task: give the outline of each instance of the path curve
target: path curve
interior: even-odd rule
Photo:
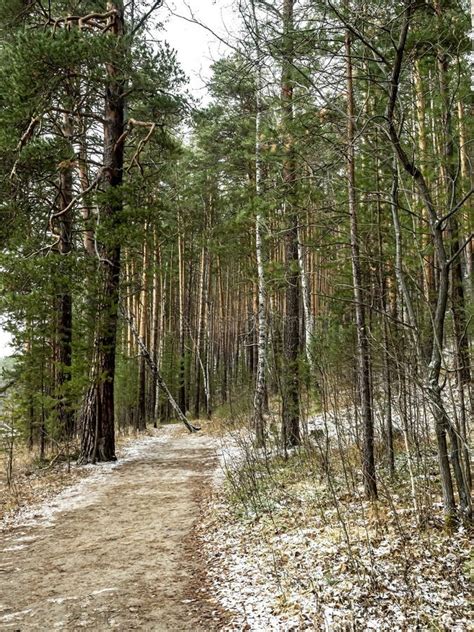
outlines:
[[[129,457],[106,474],[98,466],[93,474],[78,485],[74,493],[59,498],[49,509],[0,534],[0,630],[95,630],[211,631],[220,629],[219,616],[208,599],[200,581],[202,570],[194,545],[193,528],[199,517],[199,501],[218,464],[212,440],[204,434],[190,435],[175,426],[157,431],[157,436],[143,442],[129,453]]]

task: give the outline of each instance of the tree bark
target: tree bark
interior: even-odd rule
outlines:
[[[299,330],[300,318],[298,245],[298,213],[296,207],[296,166],[292,127],[294,115],[293,96],[294,22],[293,13],[295,0],[284,0],[283,9],[283,45],[284,53],[282,63],[281,97],[283,113],[283,137],[285,152],[282,174],[284,187],[284,216],[287,227],[285,241],[285,278],[286,282],[283,345],[284,364],[283,371],[282,402],[282,435],[285,448],[297,445],[301,442],[300,429],[300,402],[299,357],[300,334]]]
[[[61,288],[57,300],[58,317],[57,338],[57,384],[58,398],[57,412],[59,424],[64,437],[69,440],[74,432],[74,418],[68,388],[71,378],[72,346],[72,297],[67,282],[63,281],[64,272],[60,270],[60,284]],[[58,250],[60,257],[67,257],[72,250],[73,214],[72,210],[73,188],[73,169],[70,161],[66,161],[60,166],[59,187],[59,210],[57,214]],[[72,122],[69,114],[64,114],[63,134],[72,150],[72,139],[73,131]]]
[[[300,231],[298,231],[298,253],[299,269],[304,319],[304,337],[305,353],[309,368],[311,380],[315,375],[315,364],[312,351],[313,338],[314,334],[314,320],[311,308],[311,300],[310,285],[308,281],[308,276],[306,268],[306,262],[305,251],[302,243]]]
[[[465,304],[461,256],[456,256],[460,248],[458,217],[454,214],[448,218],[449,253],[452,261],[450,268],[451,278],[451,307],[455,345],[455,356],[457,384],[460,401],[460,423],[457,430],[451,421],[448,427],[452,450],[451,456],[460,499],[461,510],[464,515],[471,516],[472,510],[470,494],[471,483],[470,457],[467,445],[466,416],[466,392],[469,400],[471,380],[469,344]],[[458,165],[455,159],[454,140],[448,74],[448,55],[443,51],[438,49],[438,70],[443,108],[444,127],[443,152],[444,161],[443,168],[445,184],[446,209],[455,207],[459,200]],[[442,13],[442,2],[436,2],[438,16]],[[461,449],[461,441],[465,447]]]
[[[256,205],[255,228],[255,248],[257,264],[257,330],[258,334],[257,347],[257,366],[254,399],[254,425],[257,445],[262,446],[265,442],[266,433],[264,415],[264,409],[266,386],[267,345],[266,287],[264,265],[264,226],[261,207],[262,195],[262,166],[261,145],[262,95],[262,64],[259,27],[255,7],[255,1],[252,0],[252,7],[255,44],[256,48],[256,91],[255,96],[256,104],[255,127],[255,197]]]
[[[185,337],[186,327],[185,302],[185,274],[184,251],[184,239],[181,216],[178,213],[178,281],[179,323],[179,365],[178,402],[182,412],[186,415],[186,404],[187,400],[186,393],[186,366],[185,347],[186,341]]]
[[[350,234],[353,286],[357,335],[357,368],[361,413],[363,428],[363,448],[362,471],[365,494],[367,498],[372,500],[377,498],[377,489],[374,450],[374,430],[370,374],[371,370],[368,338],[362,286],[362,270],[360,254],[356,190],[354,138],[355,140],[355,122],[351,38],[351,34],[347,30],[345,40],[347,83],[347,161],[348,195],[350,222]]]
[[[89,388],[86,395],[81,415],[82,423],[81,449],[79,463],[115,460],[114,384],[120,272],[121,251],[117,235],[112,235],[109,244],[100,248],[100,268],[101,284],[97,309],[97,326],[95,334],[93,363]],[[101,212],[102,219],[110,223],[112,229],[118,226],[123,206],[120,189],[123,181],[124,148],[123,143],[124,119],[124,84],[119,63],[117,61],[106,64],[107,82],[105,96],[104,129],[104,151],[103,172],[105,199]],[[123,4],[122,0],[114,0],[107,3],[107,8],[115,12],[110,21],[108,33],[119,42],[124,35]],[[117,51],[118,61],[120,56]]]
[[[141,299],[140,336],[147,345],[148,324],[149,320],[148,293],[148,270],[149,260],[147,238],[146,236],[147,226],[145,222],[144,229],[144,236],[142,266]],[[139,358],[138,395],[139,399],[138,404],[138,417],[136,426],[139,431],[146,431],[147,415],[147,399],[146,376],[146,361],[142,353]]]

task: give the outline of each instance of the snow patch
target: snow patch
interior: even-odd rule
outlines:
[[[20,545],[16,545],[9,547],[7,547],[3,549],[3,552],[8,552],[20,550],[28,547],[27,546],[26,544],[18,544]]]
[[[110,588],[107,588],[96,590],[91,593],[90,592],[91,596],[95,596],[106,593],[116,592],[118,589],[114,587]]]
[[[32,609],[27,609],[25,610],[24,610],[8,614],[0,616],[0,621],[7,622],[13,621],[18,618],[28,614],[32,612]]]
[[[342,532],[336,508],[327,500],[324,487],[313,480],[291,490],[291,501],[282,494],[275,499],[271,516],[255,515],[247,508],[244,517],[234,515],[226,497],[218,489],[223,472],[232,474],[246,463],[248,440],[233,434],[218,450],[222,470],[214,480],[218,492],[209,507],[208,524],[204,525],[201,536],[209,563],[208,574],[216,602],[230,613],[233,619],[222,629],[228,632],[240,630],[265,631],[293,631],[361,629],[400,632],[409,629],[428,629],[432,623],[455,632],[469,631],[469,586],[463,565],[467,559],[468,535],[462,527],[449,538],[439,531],[424,534],[417,531],[416,518],[412,508],[400,506],[396,512],[403,518],[403,535],[394,520],[381,520],[381,533],[375,533],[377,521],[369,511],[369,505],[355,489],[351,496],[343,495],[339,500],[339,509],[348,529],[349,547]],[[337,417],[318,415],[310,421],[308,431],[316,430],[313,439],[319,441],[322,428],[326,436],[337,436],[338,427],[350,428],[351,411],[341,411]],[[259,451],[252,450],[251,459],[259,458]],[[343,442],[349,441],[346,433]]]
[[[41,504],[24,507],[6,514],[0,523],[0,529],[38,526],[49,527],[54,526],[57,515],[67,511],[82,509],[94,504],[102,493],[103,487],[102,483],[116,470],[126,464],[139,460],[145,461],[155,456],[154,448],[168,440],[176,431],[177,426],[165,426],[152,435],[138,438],[122,449],[116,462],[101,463],[96,465],[89,464],[75,467],[85,472],[86,476],[77,483],[67,488]]]

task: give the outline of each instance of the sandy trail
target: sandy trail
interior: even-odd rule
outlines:
[[[37,519],[0,534],[0,630],[121,630],[192,631],[220,629],[218,615],[206,599],[199,580],[201,572],[198,556],[194,555],[193,526],[199,516],[199,497],[208,485],[217,465],[215,450],[211,439],[204,434],[190,435],[174,426],[158,432],[156,438],[144,443],[124,462],[105,474],[94,474],[80,485],[69,502],[59,502],[52,517],[39,514]]]

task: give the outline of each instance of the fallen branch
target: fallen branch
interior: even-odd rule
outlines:
[[[63,456],[65,456],[64,452],[61,450],[46,466],[40,468],[40,471],[44,472],[49,470],[52,469],[59,459]]]
[[[198,432],[201,428],[193,425],[187,418],[172,395],[149,351],[144,341],[141,337],[136,328],[134,322],[133,317],[121,303],[120,307],[120,311],[124,319],[129,323],[132,332],[137,341],[139,347],[144,358],[151,369],[154,381],[163,389],[166,394],[170,404],[176,413],[179,419],[191,433]]]

